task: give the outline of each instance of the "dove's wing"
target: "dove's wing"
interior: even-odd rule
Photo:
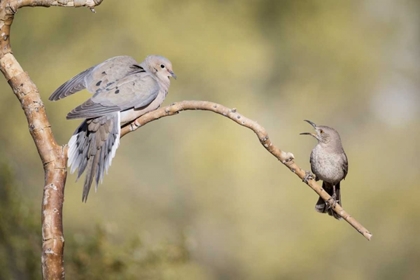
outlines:
[[[134,71],[138,70],[139,68],[138,64],[135,59],[129,56],[117,56],[107,60],[80,73],[63,84],[57,89],[54,92],[49,98],[49,100],[54,101],[59,100],[84,89],[86,89],[92,93],[93,93],[105,87],[109,84],[118,81]]]
[[[136,109],[144,107],[151,103],[158,95],[160,88],[158,83],[151,74],[144,72],[139,72],[127,76],[114,83],[110,84],[109,86],[99,90],[95,93],[93,97],[71,111],[67,116],[68,119],[81,118],[93,118],[102,116],[109,113],[131,109]]]

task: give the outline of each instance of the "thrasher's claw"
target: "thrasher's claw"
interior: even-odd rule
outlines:
[[[313,175],[312,172],[308,171],[305,171],[305,176],[302,181],[306,183],[308,183],[309,180],[311,180],[315,179],[314,173]]]
[[[332,197],[331,195],[331,198],[326,201],[327,209],[330,209],[335,207],[338,202],[339,201],[335,199],[335,195],[334,193]]]

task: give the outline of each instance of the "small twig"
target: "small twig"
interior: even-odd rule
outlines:
[[[145,114],[135,120],[130,124],[122,128],[121,133],[121,138],[130,132],[134,131],[150,122],[157,120],[163,117],[175,115],[182,111],[189,110],[202,110],[214,112],[230,119],[242,126],[249,128],[256,134],[263,147],[299,177],[303,181],[305,177],[305,171],[300,168],[294,161],[294,157],[292,153],[282,151],[274,145],[269,138],[268,134],[264,128],[256,122],[238,113],[235,109],[231,109],[216,103],[205,101],[181,101]],[[372,238],[372,234],[357,221],[346,212],[344,210],[337,202],[333,208],[333,210],[341,216],[362,235],[369,240]],[[330,199],[330,195],[326,192],[313,180],[309,180],[306,184],[310,187],[320,196],[326,201]]]

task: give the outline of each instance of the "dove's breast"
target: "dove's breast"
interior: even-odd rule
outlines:
[[[130,122],[144,114],[160,107],[160,106],[163,102],[166,96],[167,92],[161,90],[157,96],[150,104],[145,107],[137,109],[132,109],[121,112],[121,125],[124,125]]]

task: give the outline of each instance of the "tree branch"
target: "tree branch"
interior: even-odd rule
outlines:
[[[10,45],[10,28],[13,22],[14,16],[18,9],[27,6],[41,6],[45,7],[56,6],[89,7],[92,11],[94,6],[99,5],[103,0],[79,0],[75,1],[61,0],[2,0],[0,4],[0,69],[20,102],[28,122],[29,130],[37,149],[44,167],[45,181],[43,190],[42,211],[42,271],[44,279],[64,279],[64,268],[63,263],[64,241],[62,218],[62,211],[64,199],[64,190],[67,173],[66,169],[67,153],[65,149],[56,143],[38,89],[29,76],[22,68],[12,53]]]
[[[303,182],[306,174],[305,171],[298,166],[294,161],[294,157],[292,153],[282,151],[274,145],[269,138],[268,134],[264,128],[256,122],[245,117],[237,112],[236,109],[231,109],[216,103],[205,101],[182,101],[145,114],[140,117],[128,125],[122,128],[121,133],[121,137],[122,137],[148,123],[164,117],[175,115],[182,111],[189,110],[202,110],[214,112],[230,119],[242,126],[249,128],[256,134],[263,147],[300,178]],[[372,238],[372,234],[355,219],[348,214],[337,202],[332,209],[353,227],[366,238],[369,240]],[[325,191],[313,180],[309,180],[306,184],[327,202],[332,197]]]
[[[19,8],[26,7],[49,7],[53,6],[64,7],[89,7],[94,13],[94,7],[100,5],[103,0],[10,0],[8,7],[15,13]]]

